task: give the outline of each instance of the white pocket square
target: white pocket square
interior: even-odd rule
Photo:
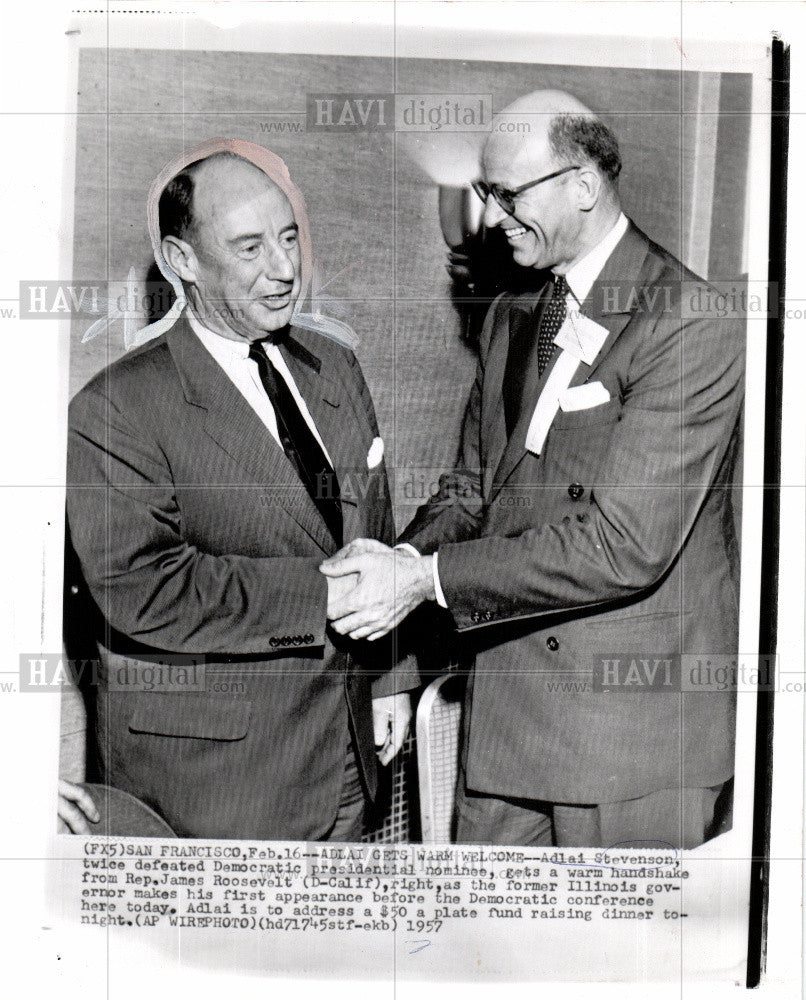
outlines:
[[[559,406],[563,412],[569,412],[592,408],[608,402],[611,398],[609,392],[601,382],[595,382],[565,389],[559,396]]]
[[[384,453],[384,443],[382,437],[375,437],[373,440],[367,455],[367,465],[368,469],[376,468],[382,461]]]

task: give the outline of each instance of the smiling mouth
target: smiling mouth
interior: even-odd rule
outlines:
[[[262,296],[262,301],[266,302],[269,306],[276,305],[281,305],[286,303],[292,295],[292,288],[280,293]]]
[[[516,227],[508,227],[504,230],[507,239],[512,242],[518,241],[530,231],[527,227],[520,226]]]

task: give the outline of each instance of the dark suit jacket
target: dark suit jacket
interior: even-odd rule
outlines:
[[[311,840],[324,835],[336,816],[352,717],[367,793],[373,795],[377,779],[371,720],[371,682],[376,696],[416,686],[417,678],[399,659],[393,639],[380,648],[344,641],[326,629],[326,582],[317,566],[337,548],[323,520],[280,447],[183,319],[170,332],[110,365],[77,394],[70,407],[68,457],[68,525],[90,592],[102,614],[102,677],[98,694],[97,737],[105,781],[135,794],[157,810],[181,836]],[[355,356],[332,340],[294,328],[284,350],[287,362],[333,460],[341,484],[345,542],[358,536],[393,541],[394,533],[385,467],[367,468],[367,453],[378,430],[372,402]],[[154,688],[158,665],[177,655],[204,663],[204,676],[177,668]]]
[[[483,332],[477,376],[464,420],[459,471],[442,479],[440,492],[420,511],[402,537],[424,552],[438,551],[440,580],[458,629],[476,631],[477,658],[468,688],[464,746],[469,787],[490,793],[560,802],[591,803],[623,800],[674,786],[713,786],[732,775],[735,699],[731,692],[680,694],[680,661],[672,663],[671,684],[652,689],[646,684],[595,691],[595,664],[612,657],[621,659],[620,677],[632,658],[671,659],[680,654],[737,654],[737,561],[730,495],[742,396],[744,336],[735,321],[690,317],[688,307],[707,286],[631,225],[613,252],[582,312],[609,331],[592,365],[580,364],[570,385],[601,381],[611,399],[588,409],[557,412],[539,457],[526,450],[526,431],[551,367],[539,378],[534,363],[534,298],[504,294],[492,304]],[[506,434],[504,396],[520,414],[508,439]]]

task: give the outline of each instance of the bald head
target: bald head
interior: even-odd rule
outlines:
[[[550,162],[556,168],[585,164],[599,171],[605,184],[614,188],[622,166],[616,137],[593,111],[571,94],[556,90],[540,90],[520,97],[496,115],[492,132],[484,149],[484,163],[507,160],[512,164],[534,170]]]
[[[240,199],[277,185],[258,167],[247,159],[229,151],[221,151],[189,164],[169,181],[161,195],[159,205],[160,239],[171,236],[192,241],[198,237],[200,220],[208,219],[223,197]]]

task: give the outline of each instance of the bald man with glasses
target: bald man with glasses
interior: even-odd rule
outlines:
[[[520,98],[498,118],[525,126],[511,131],[493,130],[483,153],[483,179],[473,185],[484,203],[484,225],[502,229],[517,265],[552,272],[539,295],[504,293],[492,303],[482,332],[478,367],[464,419],[458,465],[407,528],[397,549],[356,542],[323,565],[327,575],[359,573],[359,586],[329,607],[335,630],[356,637],[378,638],[424,600],[441,604],[476,651],[464,705],[455,839],[467,843],[603,847],[640,842],[692,848],[706,840],[714,830],[717,802],[734,767],[735,692],[690,690],[689,658],[738,653],[738,553],[730,497],[740,429],[744,351],[744,333],[736,321],[687,315],[686,303],[710,287],[642,233],[622,212],[618,184],[621,162],[617,139],[600,119],[571,95],[545,90]]]

